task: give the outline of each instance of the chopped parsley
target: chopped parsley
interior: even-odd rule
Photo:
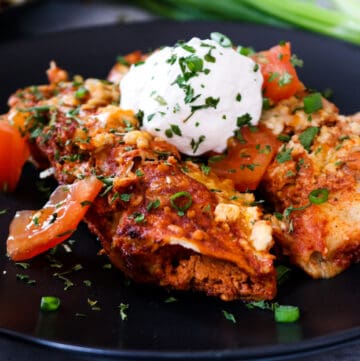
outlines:
[[[213,49],[210,49],[208,53],[204,56],[205,61],[213,63],[217,62],[216,61],[216,59],[213,55],[212,57],[211,50]]]
[[[193,137],[190,143],[190,145],[193,151],[193,153],[196,153],[201,143],[205,141],[206,138],[205,135],[201,135],[198,139],[199,140],[195,140]]]
[[[240,127],[250,124],[250,123],[252,119],[252,118],[249,113],[245,113],[245,114],[237,118],[237,126]]]
[[[170,128],[171,130],[175,135],[182,136],[182,134],[181,130],[178,125],[174,124],[170,124]]]
[[[119,307],[118,305],[119,311],[119,313],[122,320],[125,321],[128,317],[127,312],[129,308],[129,304],[120,303]]]
[[[85,200],[80,203],[82,207],[89,206],[91,206],[93,202],[89,200]]]
[[[211,167],[204,164],[203,165],[202,163],[200,167],[202,172],[206,175],[208,175],[211,169]]]
[[[290,84],[293,78],[293,76],[289,73],[285,71],[281,76],[279,79],[278,83],[280,87],[286,86],[286,85]]]
[[[157,209],[160,205],[160,201],[159,199],[155,199],[157,200],[150,201],[146,208],[148,212],[149,211],[152,209]]]
[[[226,319],[234,323],[236,323],[236,319],[234,315],[225,310],[222,310],[222,312],[225,318]]]
[[[192,113],[196,111],[201,109],[212,108],[216,108],[220,100],[220,98],[207,97],[205,100],[205,104],[201,105],[197,105],[191,106],[191,111]]]
[[[16,278],[21,281],[28,285],[35,285],[36,283],[36,281],[32,279],[30,279],[30,277],[28,275],[24,274],[16,274]]]
[[[279,164],[283,163],[292,159],[291,155],[292,151],[292,148],[287,148],[284,146],[283,146],[279,153],[276,155],[276,159]]]
[[[299,140],[303,147],[308,151],[310,151],[310,148],[313,143],[314,139],[319,132],[319,128],[317,127],[309,127],[303,132],[299,135]]]
[[[122,193],[121,195],[120,193],[120,199],[125,202],[129,202],[132,196],[131,192],[130,194],[126,193]]]

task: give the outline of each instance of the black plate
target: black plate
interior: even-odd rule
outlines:
[[[355,266],[332,280],[313,280],[294,270],[292,280],[279,291],[278,299],[279,303],[299,305],[302,319],[295,324],[275,324],[271,312],[246,309],[241,302],[225,303],[202,295],[170,293],[160,289],[129,284],[117,270],[107,268],[108,260],[103,256],[98,256],[99,244],[83,225],[72,237],[76,242],[70,254],[61,246],[55,256],[64,266],[60,269],[53,268],[47,254],[30,261],[30,268],[25,270],[9,261],[5,255],[5,242],[9,223],[16,210],[39,208],[47,198],[36,188],[37,172],[28,164],[17,191],[10,195],[0,195],[0,209],[9,209],[0,219],[0,330],[3,334],[52,347],[94,355],[102,355],[122,359],[260,359],[273,356],[286,357],[340,345],[360,338],[360,290],[357,286],[360,266]],[[95,28],[52,35],[19,42],[0,45],[1,62],[0,73],[0,106],[2,111],[6,111],[6,100],[9,94],[19,87],[45,82],[45,70],[50,60],[55,59],[59,65],[76,74],[80,73],[87,77],[105,77],[117,55],[139,49],[147,50],[193,36],[207,37],[210,31],[219,31],[229,35],[237,43],[253,46],[257,49],[265,49],[283,40],[291,40],[294,52],[305,61],[305,67],[300,71],[302,80],[310,87],[320,90],[331,88],[335,91],[334,100],[343,113],[355,112],[359,106],[360,78],[360,49],[347,44],[304,33],[243,24],[154,22],[145,24]],[[62,305],[56,313],[44,313],[39,310],[39,302],[42,295],[54,295],[60,297]],[[70,270],[75,264],[82,264],[82,269],[66,275],[76,284],[64,292],[64,283],[53,274]],[[119,314],[119,303],[129,304],[128,319],[123,321]],[[34,286],[17,279],[16,274],[24,274],[37,281]],[[236,324],[224,318],[223,310],[233,313],[236,318]],[[95,301],[101,310],[92,310],[88,300]],[[178,301],[170,303],[166,302],[171,295]],[[87,288],[83,280],[90,280],[93,284]]]

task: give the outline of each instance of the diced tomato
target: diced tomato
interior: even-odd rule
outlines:
[[[218,155],[209,158],[209,164],[214,171],[219,177],[232,179],[235,185],[236,189],[242,192],[248,190],[255,190],[259,184],[267,168],[274,157],[281,143],[276,138],[265,126],[261,125],[257,128],[249,127],[242,127],[240,131],[242,140],[235,138],[231,138],[228,143],[227,153],[224,155]]]
[[[134,64],[142,60],[143,60],[143,55],[141,51],[140,50],[136,50],[124,56],[125,61],[129,64]]]
[[[20,133],[18,129],[10,124],[6,119],[0,120],[0,191],[12,191],[15,189],[21,174],[22,168],[29,156],[29,148],[25,138]]]
[[[269,98],[275,102],[288,98],[304,88],[297,75],[295,68],[291,62],[291,47],[289,42],[275,46],[268,50],[257,53],[253,55],[253,59],[260,65],[261,71],[264,79],[263,88],[264,96]]]
[[[78,181],[70,185],[61,185],[57,187],[44,207],[38,211],[21,211],[17,212],[10,226],[10,230],[7,242],[7,254],[15,261],[19,261],[29,259],[51,248],[69,238],[76,229],[78,224],[83,218],[92,201],[95,199],[104,184],[94,176],[92,176]]]
[[[65,82],[68,81],[68,73],[64,70],[58,67],[54,61],[51,61],[50,66],[46,73],[50,84],[57,84],[61,82]]]

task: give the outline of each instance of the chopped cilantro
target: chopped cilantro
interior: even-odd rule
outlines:
[[[291,155],[292,149],[293,148],[287,148],[284,146],[283,146],[279,153],[276,155],[276,159],[278,163],[283,163],[292,159]]]
[[[206,175],[208,175],[211,169],[211,167],[204,164],[203,165],[202,163],[200,167],[202,172]]]
[[[226,310],[222,310],[222,312],[225,318],[230,321],[234,323],[236,323],[236,321],[235,316],[231,313],[227,312]]]
[[[132,196],[131,192],[130,194],[126,193],[122,193],[120,196],[120,199],[125,202],[129,202]]]
[[[290,84],[293,78],[293,76],[289,73],[285,71],[281,76],[279,79],[278,83],[280,87],[286,86],[286,85]]]
[[[237,118],[237,126],[240,127],[244,126],[249,124],[252,119],[252,118],[249,113],[245,113],[245,114]]]
[[[35,280],[31,279],[30,278],[28,275],[24,274],[16,274],[16,278],[21,281],[25,283],[26,284],[30,285],[34,285],[36,282]]]
[[[149,211],[152,209],[157,209],[160,205],[160,201],[161,200],[157,199],[153,201],[150,201],[146,208],[148,212]]]
[[[119,308],[119,313],[122,320],[124,321],[128,318],[127,311],[129,308],[129,304],[120,303]]]
[[[170,127],[172,131],[175,135],[182,136],[182,134],[181,130],[178,125],[174,124],[170,124]]]
[[[310,151],[310,148],[313,142],[315,137],[319,132],[319,128],[317,127],[309,127],[303,132],[299,135],[299,140],[303,147],[308,151]]]

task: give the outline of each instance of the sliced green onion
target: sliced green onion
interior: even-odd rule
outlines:
[[[289,323],[294,322],[298,320],[300,316],[300,311],[298,307],[296,306],[284,305],[280,305],[274,308],[274,315],[276,322],[285,323]]]
[[[322,109],[323,105],[322,104],[322,100],[321,93],[317,92],[304,97],[303,101],[304,103],[304,110],[306,114],[311,114],[321,109]]]
[[[329,192],[328,189],[324,188],[318,188],[320,189],[316,189],[311,192],[310,193],[308,197],[310,202],[313,204],[321,204],[327,201],[328,199]]]
[[[81,100],[82,99],[86,96],[89,92],[86,88],[82,86],[83,87],[79,87],[74,94],[76,98]]]
[[[174,194],[170,197],[170,203],[172,207],[176,210],[180,212],[183,212],[190,208],[190,205],[191,207],[193,201],[192,197],[190,193],[186,191],[182,191]],[[181,198],[183,198],[187,199],[187,202],[186,203],[181,205],[177,204]]]
[[[302,28],[311,31],[320,33],[360,45],[360,26],[358,21],[360,13],[360,5],[358,0],[333,0],[328,3],[333,3],[331,8],[326,8],[314,1],[292,0],[228,0],[220,2],[216,0],[155,0],[151,1],[141,0],[136,0],[135,3],[159,15],[178,20],[203,19],[208,19],[245,21],[276,26]]]
[[[50,312],[58,310],[59,307],[61,302],[59,298],[54,296],[44,296],[41,298],[40,309],[43,311]]]

